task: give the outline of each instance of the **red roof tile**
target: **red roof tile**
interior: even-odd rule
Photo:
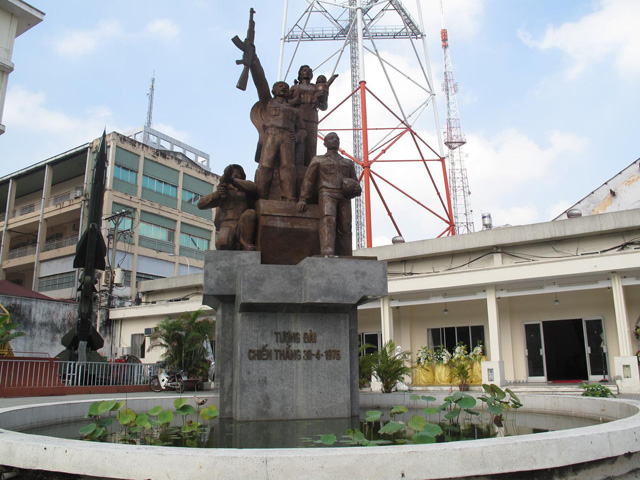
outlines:
[[[53,298],[31,290],[21,286],[17,285],[6,280],[0,280],[0,294],[3,295],[21,297],[40,299],[54,301],[59,301]]]

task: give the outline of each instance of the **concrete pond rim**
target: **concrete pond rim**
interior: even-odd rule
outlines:
[[[208,478],[250,478],[255,479],[296,478],[311,473],[312,478],[327,479],[341,478],[364,479],[380,478],[431,479],[465,477],[489,477],[506,473],[536,471],[574,466],[573,470],[592,467],[599,462],[608,465],[604,470],[610,476],[588,478],[610,478],[614,462],[622,474],[640,467],[640,400],[590,398],[564,395],[521,395],[523,410],[609,420],[605,423],[579,428],[527,435],[437,444],[334,448],[262,449],[208,449],[111,444],[69,440],[17,432],[12,430],[83,417],[94,399],[80,400],[57,399],[47,403],[0,408],[0,465],[113,479],[181,479],[206,474]],[[363,394],[359,397],[362,408],[384,408],[402,404],[412,408],[425,406],[410,399],[410,394]],[[137,398],[133,395],[126,397],[128,405],[135,410],[147,409],[159,404],[170,407],[177,395]],[[111,398],[125,399],[117,395]]]

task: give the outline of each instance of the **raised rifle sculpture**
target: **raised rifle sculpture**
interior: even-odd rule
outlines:
[[[255,35],[255,24],[253,17],[255,11],[252,7],[250,10],[250,16],[248,29],[246,38],[243,43],[237,35],[232,38],[232,42],[243,52],[243,56],[241,60],[236,60],[236,64],[241,65],[245,65],[236,86],[240,90],[245,91],[247,86],[249,74],[255,53],[255,47],[254,43]]]

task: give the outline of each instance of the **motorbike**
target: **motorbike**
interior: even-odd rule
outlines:
[[[183,381],[187,378],[187,374],[184,370],[172,371],[165,370],[164,365],[159,365],[158,372],[157,374],[151,376],[149,385],[151,390],[155,392],[158,392],[169,389],[173,389],[179,393],[183,393],[185,386]]]

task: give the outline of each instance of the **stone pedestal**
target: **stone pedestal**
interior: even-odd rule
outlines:
[[[619,393],[640,393],[640,369],[638,364],[638,360],[636,356],[624,356],[622,357],[614,357],[614,364],[615,380],[618,387]]]
[[[358,415],[357,305],[387,294],[386,263],[373,260],[309,257],[294,266],[260,265],[260,252],[210,251],[205,254],[204,302],[218,310],[216,330],[216,379],[220,386],[220,416],[241,421],[287,419],[340,418]]]
[[[505,375],[504,370],[504,361],[485,361],[483,360],[481,364],[482,376],[482,384],[495,384],[501,387],[506,385]]]

